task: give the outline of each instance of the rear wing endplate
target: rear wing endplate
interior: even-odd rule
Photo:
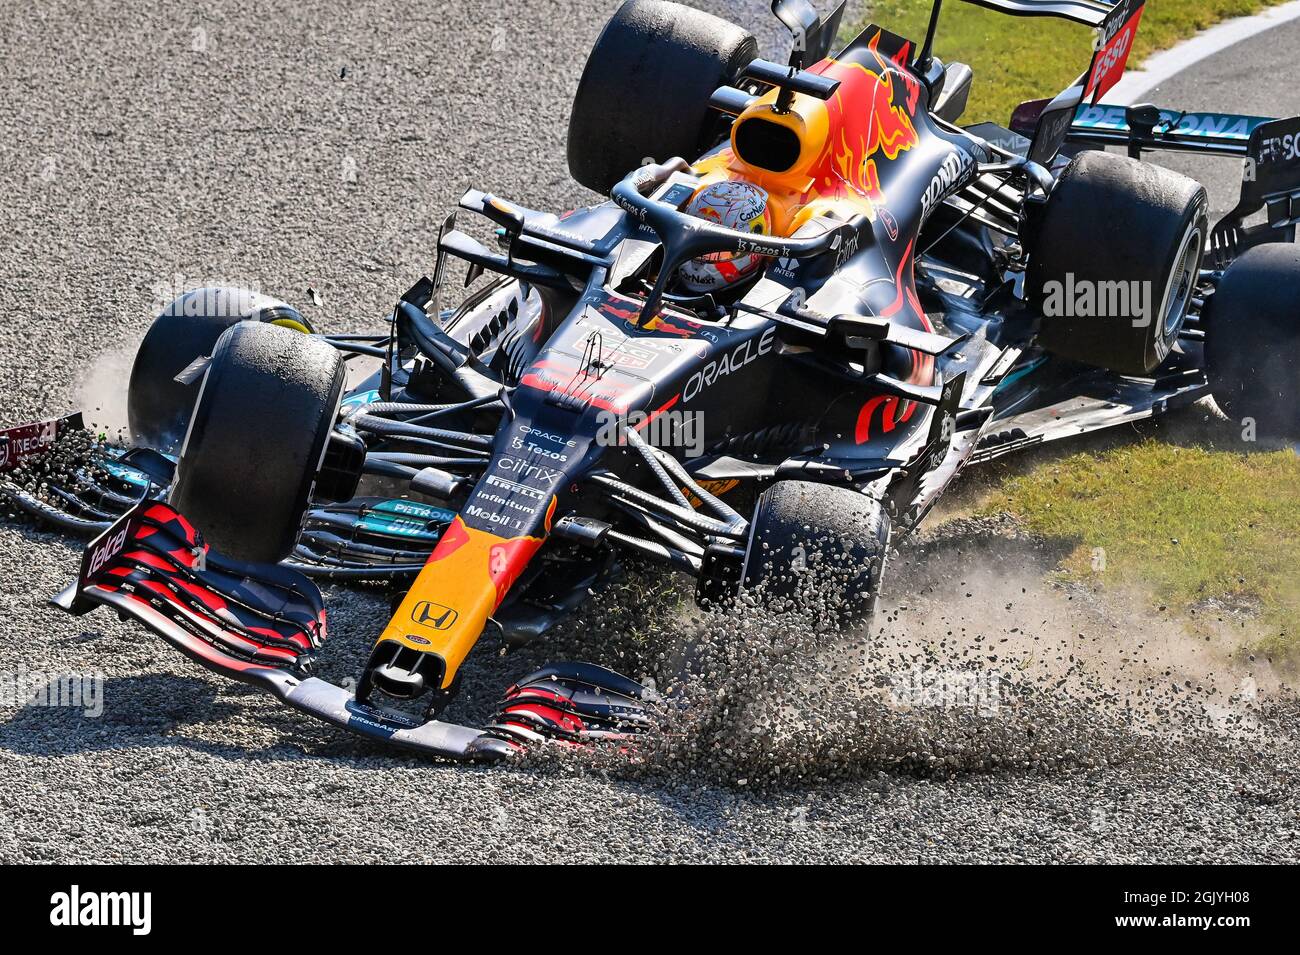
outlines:
[[[1145,6],[1145,0],[1004,0],[965,0],[969,3],[1014,16],[1040,16],[1061,18],[1094,28],[1097,32],[1092,59],[1087,69],[1074,84],[1041,108],[1028,157],[1046,167],[1058,153],[1071,129],[1076,111],[1085,101],[1095,104],[1122,78]]]

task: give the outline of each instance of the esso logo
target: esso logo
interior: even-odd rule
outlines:
[[[1261,161],[1265,163],[1281,162],[1300,159],[1300,134],[1293,133],[1264,140],[1261,147]]]
[[[1110,74],[1118,62],[1127,56],[1133,32],[1131,25],[1121,33],[1112,46],[1105,50],[1093,73],[1093,86],[1100,79]]]

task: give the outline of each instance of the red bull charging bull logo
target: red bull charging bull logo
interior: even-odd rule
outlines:
[[[815,181],[814,189],[824,195],[842,195],[846,186],[877,203],[883,200],[877,163],[880,156],[891,162],[920,141],[913,120],[920,94],[920,84],[879,49],[882,34],[877,33],[864,48],[852,51],[842,60],[826,60],[812,68],[812,72],[840,81],[840,87],[827,104],[830,133],[825,151],[810,171]],[[896,56],[906,58],[907,45]]]

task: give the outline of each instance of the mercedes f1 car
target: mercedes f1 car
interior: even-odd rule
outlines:
[[[630,679],[591,664],[557,664],[518,681],[484,729],[439,720],[479,640],[515,646],[540,639],[632,554],[661,561],[696,578],[701,603],[759,600],[779,612],[800,605],[812,579],[833,579],[846,622],[871,613],[892,545],[914,529],[962,468],[1030,446],[1158,414],[1213,393],[1223,411],[1279,433],[1300,432],[1300,256],[1293,242],[1300,210],[1300,120],[1199,114],[1098,103],[1124,70],[1143,0],[974,0],[1005,14],[1061,16],[1098,31],[1092,64],[1067,91],[1019,108],[1009,125],[960,126],[972,70],[932,55],[940,2],[919,45],[872,24],[834,53],[843,4],[823,19],[805,0],[775,0],[774,11],[796,38],[789,63],[764,61],[746,30],[665,0],[627,0],[598,37],[574,97],[567,148],[572,175],[609,199],[558,217],[471,190],[441,228],[432,275],[415,282],[373,332],[317,333],[293,306],[232,288],[190,291],[156,320],[138,351],[128,391],[133,448],[100,451],[74,481],[5,482],[10,500],[59,525],[93,534],[76,581],[55,599],[74,614],[105,605],[138,621],[207,667],[268,690],[295,709],[377,739],[452,758],[498,758],[540,741],[625,740],[653,725],[665,702]],[[313,578],[397,581],[403,592],[352,692],[308,673],[326,638],[326,611]],[[1243,159],[1241,204],[1211,230],[1202,186],[1141,157],[1168,148]],[[31,469],[75,418],[6,432],[4,466]],[[448,269],[465,264],[467,298],[449,306]],[[351,360],[375,362],[375,373],[348,387]],[[491,239],[461,231],[466,213],[482,219]]]

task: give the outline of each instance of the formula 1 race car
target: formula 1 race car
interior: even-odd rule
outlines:
[[[293,306],[236,289],[190,291],[156,320],[140,347],[129,386],[132,449],[101,450],[73,482],[4,486],[12,501],[62,526],[98,534],[58,605],[79,614],[102,604],[135,618],[204,665],[272,692],[293,707],[365,735],[447,757],[498,758],[540,741],[624,740],[652,726],[663,701],[631,680],[591,664],[556,664],[519,681],[485,730],[440,721],[472,646],[484,638],[514,646],[539,639],[633,554],[662,561],[694,577],[702,604],[757,600],[778,612],[801,606],[813,579],[833,581],[846,624],[871,614],[892,545],[915,528],[962,467],[1048,441],[1137,420],[1213,395],[1226,413],[1278,434],[1300,434],[1300,256],[1294,242],[1300,207],[1300,122],[1098,104],[1123,71],[1143,0],[975,0],[1004,14],[1061,16],[1099,31],[1093,61],[1075,84],[1054,98],[1022,105],[1009,125],[958,126],[972,85],[971,69],[931,54],[940,3],[919,46],[872,24],[832,55],[843,4],[823,20],[805,0],[776,0],[772,8],[796,39],[789,64],[764,61],[746,30],[665,0],[627,0],[594,44],[573,103],[567,151],[573,177],[610,200],[557,217],[470,190],[459,205],[490,224],[496,247],[469,236],[450,215],[439,233],[436,263],[371,334],[317,333]],[[322,598],[311,578],[399,581],[405,590],[352,692],[307,674],[327,634]],[[1203,187],[1140,156],[1163,148],[1241,157],[1247,163],[1240,205],[1211,231]],[[29,467],[77,420],[8,431],[4,465]],[[444,306],[452,260],[467,262],[465,301]],[[345,361],[377,365],[377,371],[349,389]]]

